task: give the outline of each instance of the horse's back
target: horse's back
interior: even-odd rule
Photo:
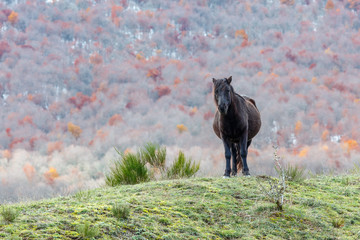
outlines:
[[[261,127],[261,118],[260,113],[256,105],[256,104],[255,100],[245,95],[243,95],[235,94],[239,97],[244,99],[245,100],[248,118],[248,138],[249,140],[253,138],[259,131]]]
[[[242,95],[243,98],[245,98],[245,100],[250,102],[255,106],[256,110],[257,108],[255,100],[245,95]]]

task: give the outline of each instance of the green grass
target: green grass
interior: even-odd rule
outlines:
[[[132,153],[123,154],[118,151],[120,158],[119,160],[114,162],[114,165],[110,169],[110,173],[107,174],[105,180],[107,185],[111,186],[115,186],[123,184],[135,184],[150,181],[149,173],[147,167],[145,166],[146,162],[142,161],[139,154],[137,152],[136,154]]]
[[[301,182],[305,180],[306,178],[305,173],[305,169],[298,166],[292,166],[291,164],[287,164],[284,168],[285,177],[287,181]],[[281,172],[279,168],[277,167],[274,169],[279,173]]]
[[[201,164],[197,164],[190,159],[191,158],[187,159],[182,151],[180,151],[178,156],[175,160],[171,167],[167,170],[167,176],[169,179],[178,178],[189,178],[193,176],[199,171],[200,165]]]
[[[112,208],[112,212],[115,217],[120,220],[123,219],[128,219],[130,215],[130,210],[129,206],[120,204],[116,203],[118,204],[114,204],[114,206]]]
[[[152,166],[160,170],[160,171],[164,171],[165,170],[166,158],[166,147],[164,146],[160,146],[160,145],[149,142],[150,143],[145,144],[143,148],[140,150],[140,154],[144,161],[148,163]]]
[[[62,197],[35,202],[21,203],[8,206],[19,211],[19,215],[13,222],[9,223],[0,218],[0,239],[82,239],[86,238],[101,239],[360,239],[360,200],[359,196],[360,182],[360,174],[351,175],[337,176],[318,176],[299,182],[289,181],[285,194],[283,211],[278,211],[275,204],[267,200],[259,187],[255,177],[242,177],[226,179],[218,178],[199,178],[168,180],[142,183],[135,185],[122,185],[115,187],[105,187],[89,191],[85,194]],[[130,213],[126,219],[119,219],[114,215],[113,210],[115,202],[128,207]],[[267,179],[260,179],[265,185]]]
[[[17,210],[11,207],[7,206],[4,206],[1,208],[0,215],[5,223],[10,223],[14,222],[18,215],[19,214]]]
[[[99,235],[99,229],[93,226],[91,226],[89,222],[85,222],[84,224],[80,224],[77,228],[77,232],[78,232],[80,237],[83,239],[92,239]]]

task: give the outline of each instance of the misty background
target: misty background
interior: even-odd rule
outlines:
[[[335,0],[242,0],[238,1],[208,0],[180,0],[176,1],[148,0],[51,0],[45,1],[8,0],[0,2],[0,202],[35,199],[73,193],[77,190],[101,186],[107,169],[116,156],[115,146],[122,151],[133,151],[149,141],[167,146],[169,164],[180,149],[201,164],[201,176],[222,176],[225,164],[222,143],[213,132],[212,123],[215,110],[212,94],[212,78],[233,77],[234,91],[254,98],[262,116],[262,129],[251,145],[248,158],[251,174],[273,174],[273,145],[277,145],[283,162],[304,167],[314,173],[347,171],[360,163],[359,129],[360,95],[360,2]]]

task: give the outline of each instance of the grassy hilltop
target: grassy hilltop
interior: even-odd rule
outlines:
[[[276,207],[261,191],[255,177],[241,177],[228,179],[216,178],[195,178],[184,180],[169,180],[116,187],[106,187],[93,190],[80,192],[72,196],[60,197],[42,201],[16,204],[8,206],[13,210],[17,210],[18,215],[12,223],[0,218],[0,239],[125,239],[360,239],[360,174],[356,174],[339,176],[319,176],[300,182],[287,182],[284,210],[279,212]],[[262,186],[267,186],[266,178],[261,178]],[[114,209],[119,210],[116,215]]]

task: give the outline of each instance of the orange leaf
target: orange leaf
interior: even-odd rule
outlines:
[[[62,141],[57,141],[55,142],[49,142],[47,146],[47,150],[48,154],[50,154],[54,152],[55,151],[60,151],[63,147]]]
[[[27,163],[23,168],[23,170],[28,180],[28,181],[32,181],[33,178],[35,174],[35,169],[31,164]]]
[[[174,87],[175,87],[181,83],[181,82],[180,78],[176,77],[174,81]]]
[[[111,126],[118,124],[118,123],[123,121],[123,119],[120,114],[115,114],[109,119],[108,124]]]
[[[136,55],[136,59],[141,60],[145,59],[145,58],[141,53],[137,53]]]
[[[198,111],[197,107],[195,107],[191,109],[189,115],[192,116],[195,114],[196,114],[197,110]]]
[[[47,183],[52,185],[53,184],[54,184],[55,179],[59,177],[59,174],[58,174],[56,169],[52,167],[50,167],[48,171],[44,173],[44,176]]]
[[[328,0],[325,7],[327,10],[330,10],[334,8],[334,4],[332,0]]]
[[[6,149],[1,152],[3,157],[9,159],[10,159],[12,155],[10,150]]]
[[[67,126],[68,127],[68,131],[77,139],[79,138],[82,132],[82,129],[78,126],[70,122],[69,122]]]
[[[103,140],[107,137],[109,133],[101,129],[97,130],[96,134],[96,138],[98,138],[102,140]]]
[[[12,11],[10,15],[8,17],[8,21],[13,24],[15,24],[18,20],[18,13],[17,13],[13,11]]]
[[[18,123],[21,125],[22,125],[26,124],[24,123],[33,124],[33,121],[31,116],[26,115],[21,121],[20,119]]]
[[[328,139],[329,135],[329,131],[327,130],[328,129],[324,130],[321,137],[323,141],[326,141]]]
[[[90,55],[90,60],[89,60],[91,64],[98,65],[102,64],[103,63],[103,59],[102,56],[97,53],[94,53]]]
[[[113,22],[115,21],[113,20],[117,18],[119,13],[123,10],[123,7],[121,6],[113,5],[111,9],[111,18]]]
[[[295,0],[280,0],[281,3],[287,5],[294,5],[295,4]]]
[[[166,96],[164,95],[168,95],[171,93],[171,89],[168,86],[162,85],[158,86],[154,89],[157,91],[159,97]]]
[[[69,102],[74,105],[79,109],[81,109],[84,105],[92,102],[96,100],[96,95],[93,94],[90,98],[89,96],[83,94],[82,92],[78,92],[75,96],[69,98],[68,101]]]
[[[176,126],[180,134],[181,133],[185,131],[188,131],[188,128],[183,124],[179,124]]]
[[[241,37],[245,40],[247,41],[248,40],[248,36],[245,31],[244,29],[239,29],[241,30],[236,30],[235,34],[235,38],[240,37]]]
[[[159,69],[155,68],[154,69],[150,69],[147,74],[147,78],[148,77],[156,78],[159,77],[161,73]]]
[[[302,128],[302,122],[301,121],[297,121],[297,123],[295,125],[295,134],[298,134]]]
[[[305,147],[299,152],[298,156],[301,157],[306,157],[308,153],[309,149],[309,147],[305,146],[307,147]]]
[[[357,148],[358,146],[358,144],[356,140],[350,139],[345,141],[344,140],[343,147],[346,151],[349,154],[351,150],[353,150]]]

